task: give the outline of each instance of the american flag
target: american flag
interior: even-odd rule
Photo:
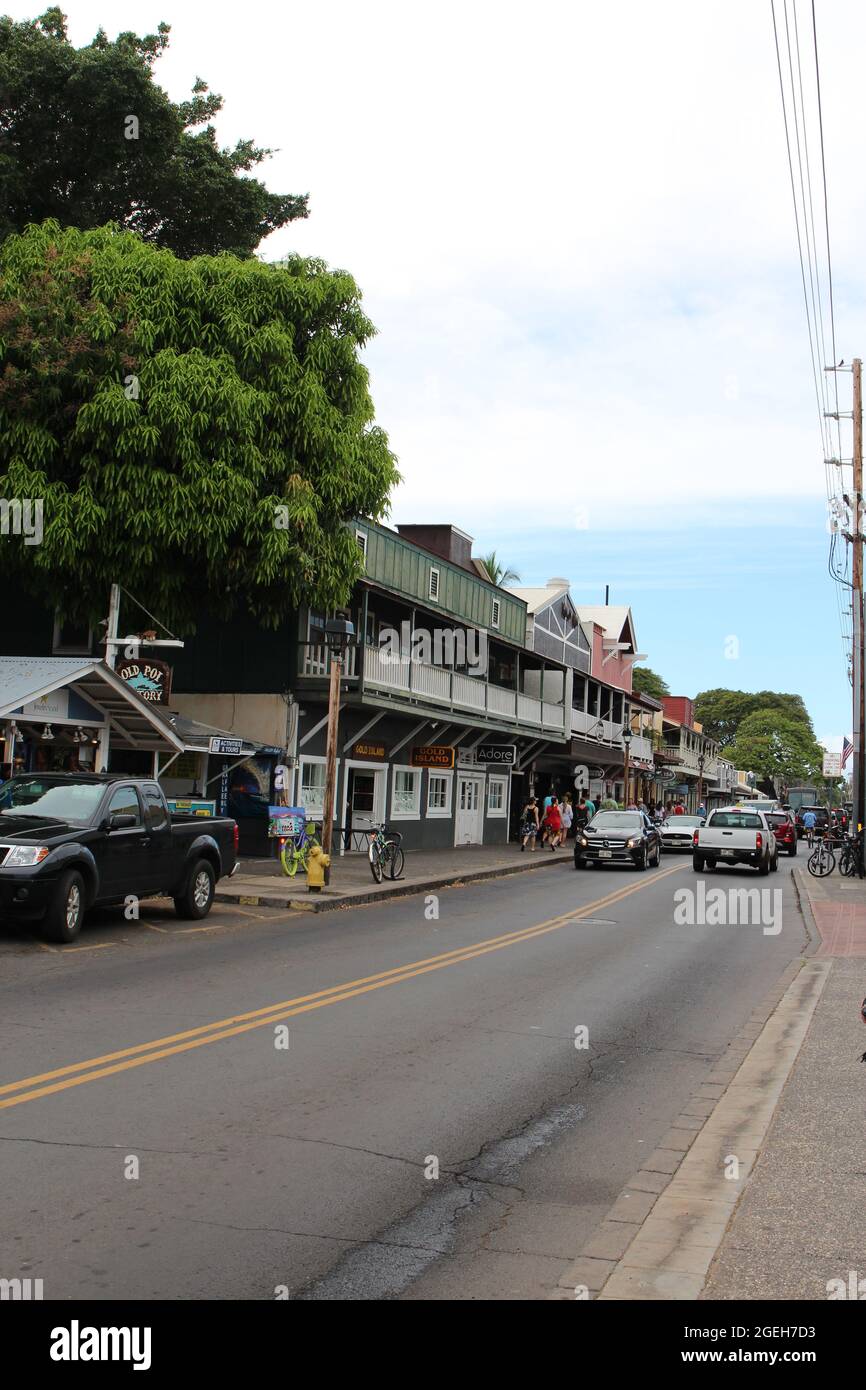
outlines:
[[[845,737],[843,737],[843,741],[841,763],[844,768],[848,759],[853,751],[853,744]]]

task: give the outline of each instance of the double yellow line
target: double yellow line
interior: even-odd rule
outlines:
[[[567,926],[654,884],[680,870],[681,864],[627,886],[585,905],[534,925],[359,979],[124,1049],[32,1076],[0,1086],[0,1110],[12,1107],[188,1051],[389,986],[539,937]]]

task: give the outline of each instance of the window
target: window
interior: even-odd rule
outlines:
[[[494,629],[498,629],[500,626],[501,600],[495,598],[492,602],[491,625]]]
[[[428,817],[446,817],[451,815],[451,805],[453,778],[451,774],[431,773],[428,777],[428,790],[427,813]]]
[[[393,778],[391,819],[419,818],[420,814],[420,770],[416,769],[398,767],[394,769]]]
[[[367,551],[367,546],[368,538],[366,533],[356,529],[355,538],[365,562],[366,561]]]
[[[76,654],[90,655],[92,648],[92,631],[86,624],[62,619],[58,615],[55,620],[52,647],[53,654]]]
[[[438,568],[431,567],[429,578],[429,584],[428,595],[430,600],[438,601],[439,597],[440,576],[440,572]]]
[[[108,815],[122,814],[135,816],[135,826],[141,827],[141,815],[138,797],[134,787],[124,785],[113,792],[108,805]]]
[[[163,830],[169,823],[169,819],[160,789],[156,784],[150,783],[143,786],[143,794],[145,805],[146,820],[148,828],[154,831]]]
[[[504,817],[506,813],[507,796],[506,779],[497,777],[489,777],[488,782],[488,816],[493,817]]]
[[[324,802],[325,778],[325,764],[306,761],[302,761],[300,783],[301,787],[300,798],[300,804],[310,813],[321,815],[323,810]]]

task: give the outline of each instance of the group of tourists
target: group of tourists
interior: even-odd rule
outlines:
[[[595,816],[597,808],[592,798],[581,795],[575,804],[571,793],[567,792],[560,797],[554,788],[540,803],[535,796],[531,796],[522,810],[520,829],[521,851],[525,851],[528,843],[532,852],[546,844],[553,851],[564,845],[571,834],[584,827]],[[662,803],[640,801],[629,803],[626,809],[644,812],[655,824],[663,824],[667,819],[688,813],[685,803],[681,800]],[[705,818],[706,810],[702,802],[697,814]],[[604,805],[612,808],[616,805],[612,801]]]

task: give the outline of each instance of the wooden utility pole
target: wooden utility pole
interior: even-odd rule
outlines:
[[[852,573],[853,657],[853,722],[854,766],[853,770],[854,820],[858,831],[866,822],[864,811],[864,755],[866,748],[864,733],[864,640],[863,572],[862,512],[863,504],[862,405],[861,376],[861,359],[854,359],[852,364],[853,380],[853,516],[852,539],[853,546]]]
[[[331,655],[326,756],[325,782],[323,806],[322,847],[325,854],[330,856],[332,848],[339,706],[342,669],[342,651],[334,649]],[[328,866],[324,871],[325,885],[330,883],[330,870]]]

